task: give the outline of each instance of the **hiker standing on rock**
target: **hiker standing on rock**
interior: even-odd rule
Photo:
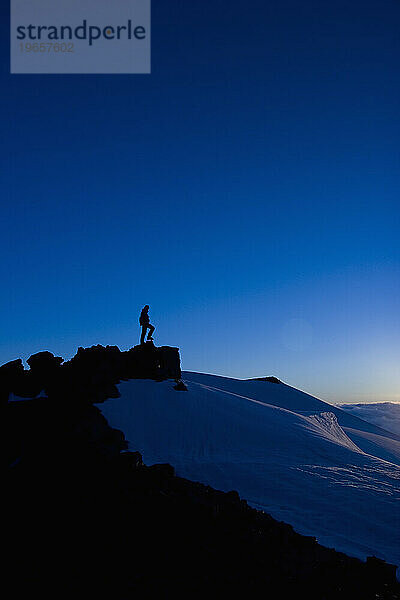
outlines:
[[[140,342],[140,344],[144,344],[145,340],[146,330],[149,329],[147,336],[147,341],[153,341],[152,335],[155,329],[154,325],[151,325],[148,313],[149,309],[149,305],[145,305],[140,314],[139,322],[142,328]]]

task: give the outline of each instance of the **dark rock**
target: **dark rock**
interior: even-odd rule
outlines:
[[[282,384],[282,381],[277,378],[273,376],[266,376],[268,377],[255,378],[251,378],[247,380],[250,381],[262,381],[274,383],[278,384]]]
[[[226,499],[227,499],[236,503],[240,503],[241,499],[239,493],[235,490],[234,490],[227,492],[225,495]]]
[[[51,352],[47,351],[43,351],[35,354],[30,357],[27,362],[33,372],[37,373],[46,373],[51,370],[58,368],[63,361],[63,357],[55,357]]]
[[[370,571],[374,576],[377,580],[381,580],[383,582],[396,578],[396,574],[397,566],[390,564],[385,561],[374,556],[371,556],[366,559],[367,566],[370,568]]]
[[[126,353],[126,369],[124,376],[128,378],[145,378],[158,380],[173,379],[180,379],[181,375],[179,349],[165,346],[161,347],[155,347],[151,341],[144,344],[135,346]]]
[[[0,375],[1,381],[6,380],[13,380],[17,377],[24,371],[24,367],[21,359],[17,359],[6,363],[0,366]]]
[[[34,354],[26,361],[30,367],[30,371],[26,373],[24,378],[21,382],[22,385],[19,390],[19,395],[25,397],[30,396],[34,397],[44,390],[46,394],[51,394],[53,388],[57,385],[60,366],[63,361],[63,357],[55,357],[50,351],[45,351]]]
[[[13,391],[17,386],[23,375],[24,371],[24,367],[21,359],[17,359],[4,364],[0,368],[0,399],[1,405],[8,402],[9,393]]]
[[[142,456],[140,453],[136,451],[136,452],[127,451],[120,454],[120,462],[127,466],[131,469],[135,469],[143,466],[143,461]]]
[[[158,477],[167,478],[171,478],[175,476],[175,472],[174,467],[173,467],[169,464],[165,463],[167,464],[155,464],[147,468]]]
[[[176,385],[174,387],[175,390],[180,391],[188,391],[188,389],[186,385],[184,384],[182,380],[178,380],[176,383]]]
[[[13,391],[15,395],[24,398],[33,398],[37,396],[44,388],[45,384],[45,377],[38,376],[38,374],[29,370],[23,372],[16,382],[14,383],[12,391]]]
[[[163,377],[169,379],[180,379],[181,377],[180,357],[178,348],[176,348],[165,346],[161,346],[158,350],[160,369],[163,374]]]
[[[163,378],[160,369],[159,357],[156,348],[152,342],[148,342],[145,344],[136,346],[130,349],[126,354],[126,376],[129,378],[138,378],[162,380]]]

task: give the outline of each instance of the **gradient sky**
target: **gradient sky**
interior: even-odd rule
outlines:
[[[276,375],[287,383],[332,402],[400,401],[400,263],[399,242],[400,218],[400,4],[398,0],[311,1],[307,0],[192,0],[153,0],[152,75],[9,75],[8,7],[1,5],[1,158],[0,274],[3,290],[0,299],[0,363],[47,349],[68,359],[80,345],[117,344],[124,351],[139,341],[138,312],[148,302],[158,345],[179,345],[184,369],[238,377]]]

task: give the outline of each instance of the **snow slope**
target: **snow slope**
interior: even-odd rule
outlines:
[[[119,384],[121,398],[109,400],[99,406],[112,427],[121,429],[130,443],[131,450],[140,450],[146,463],[168,462],[174,466],[178,475],[205,483],[225,491],[235,489],[251,504],[294,526],[298,532],[316,536],[320,543],[362,558],[372,554],[395,564],[400,565],[400,469],[398,465],[363,451],[357,441],[371,444],[390,455],[399,443],[395,436],[319,400],[283,384],[238,380],[196,373],[185,372],[183,378],[188,388],[187,392],[175,392],[171,381],[130,380]],[[340,424],[341,417],[352,419],[347,432]]]

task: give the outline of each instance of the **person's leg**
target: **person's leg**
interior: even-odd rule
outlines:
[[[149,324],[148,326],[149,332],[148,330],[147,340],[152,339],[153,331],[154,333],[155,327],[153,325]]]
[[[141,333],[140,344],[144,344],[145,336],[147,328],[147,325],[143,325],[142,328]]]

